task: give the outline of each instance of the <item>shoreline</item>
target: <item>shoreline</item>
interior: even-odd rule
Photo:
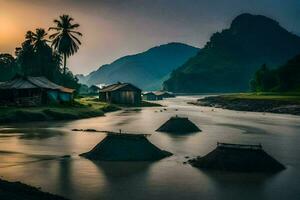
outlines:
[[[0,124],[13,123],[19,123],[49,121],[74,120],[78,119],[82,119],[94,117],[104,116],[105,113],[120,110],[121,108],[115,105],[97,101],[91,98],[84,98],[80,99],[76,99],[72,104],[62,105],[54,105],[31,107],[0,107]]]
[[[227,95],[211,96],[203,98],[204,99],[199,99],[195,102],[188,102],[191,104],[199,106],[212,107],[226,109],[239,111],[260,112],[264,113],[264,112],[280,114],[285,114],[300,115],[300,103],[298,97],[288,98],[286,96],[282,96],[285,98],[275,98],[271,95],[262,96],[250,94],[230,94],[232,95]]]
[[[38,200],[42,199],[49,200],[68,200],[67,198],[54,194],[48,193],[50,192],[45,192],[36,187],[31,186],[17,181],[18,182],[11,182],[6,180],[0,179],[0,199],[7,199],[22,200],[26,199],[27,200]]]
[[[122,105],[117,105],[99,101],[97,98],[86,97],[84,98],[76,99],[72,104],[62,105],[54,105],[31,107],[0,107],[0,125],[6,124],[17,123],[24,123],[50,121],[58,121],[73,120],[86,119],[88,118],[105,116],[105,113],[113,112],[127,108],[131,108],[138,107],[136,108],[149,107],[161,107],[162,105],[152,102],[142,101],[141,105],[136,106]]]

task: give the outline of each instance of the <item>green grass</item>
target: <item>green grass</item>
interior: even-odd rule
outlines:
[[[37,121],[60,120],[64,120],[79,119],[99,116],[103,116],[107,112],[115,111],[120,109],[119,107],[103,102],[101,102],[94,98],[84,98],[76,99],[73,103],[65,105],[54,105],[35,107],[0,107],[0,123],[24,122]]]
[[[261,100],[280,101],[286,101],[298,103],[300,104],[300,93],[275,93],[267,92],[269,93],[264,92],[266,93],[239,93],[235,94],[221,95],[222,98],[229,100],[236,100],[240,99],[251,100]]]

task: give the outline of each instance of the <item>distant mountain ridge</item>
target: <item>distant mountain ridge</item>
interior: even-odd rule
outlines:
[[[217,33],[213,34],[203,49],[197,55],[190,59],[184,64],[172,73],[170,78],[164,82],[164,88],[170,91],[177,92],[229,92],[244,91],[248,90],[250,80],[254,72],[264,63],[274,67],[286,62],[290,58],[300,53],[300,37],[289,32],[279,25],[277,21],[261,15],[254,15],[245,13],[238,16],[233,20],[229,28]]]
[[[129,82],[145,90],[157,90],[162,88],[163,81],[167,79],[170,73],[184,63],[190,58],[194,56],[199,52],[199,48],[194,47],[181,43],[170,43],[154,47],[144,52],[133,55],[125,56],[118,59],[110,64],[104,65],[98,68],[98,70],[92,72],[86,76],[80,75],[77,76],[80,82],[88,85],[109,84],[115,83],[119,81],[122,82]]]

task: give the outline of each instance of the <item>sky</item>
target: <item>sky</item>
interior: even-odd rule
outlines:
[[[230,26],[230,22],[238,15],[245,12],[255,14],[260,14],[273,18],[288,30],[300,36],[300,0],[47,0],[0,0],[0,54],[5,52],[14,54],[15,47],[20,46],[24,38],[26,31],[38,28],[47,28],[53,25],[53,20],[64,14],[70,14],[80,26],[78,30],[83,33],[82,44],[79,51],[68,60],[68,67],[76,74],[80,73],[86,74],[96,69],[102,65],[110,63],[116,59],[126,55],[139,53],[157,45],[173,42],[180,42],[202,48],[210,37],[212,33],[219,31]]]

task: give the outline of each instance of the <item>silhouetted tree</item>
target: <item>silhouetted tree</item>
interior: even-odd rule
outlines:
[[[49,30],[54,30],[57,31],[48,38],[52,39],[52,46],[62,55],[63,55],[64,62],[63,69],[63,74],[66,74],[66,61],[68,57],[76,53],[78,50],[81,44],[80,40],[75,36],[82,36],[81,32],[75,31],[80,25],[76,23],[72,25],[73,18],[68,15],[63,15],[58,18],[60,19],[55,19],[54,22],[57,25],[54,27],[50,27]]]
[[[280,67],[279,66],[278,73],[280,84],[279,89],[282,91],[300,91],[300,55],[298,55],[293,58],[289,60],[286,64]]]
[[[46,38],[47,34],[44,29],[39,28],[35,32],[29,31],[25,34],[25,40],[22,44],[22,46],[16,49],[17,62],[20,66],[24,75],[37,76],[44,76],[53,81],[55,74],[60,73],[60,67],[61,59],[59,54],[52,50],[52,48],[47,44],[48,40]]]
[[[17,64],[16,66],[15,58],[11,55],[6,53],[4,54],[0,54],[0,81],[6,81],[12,78],[18,71]]]

